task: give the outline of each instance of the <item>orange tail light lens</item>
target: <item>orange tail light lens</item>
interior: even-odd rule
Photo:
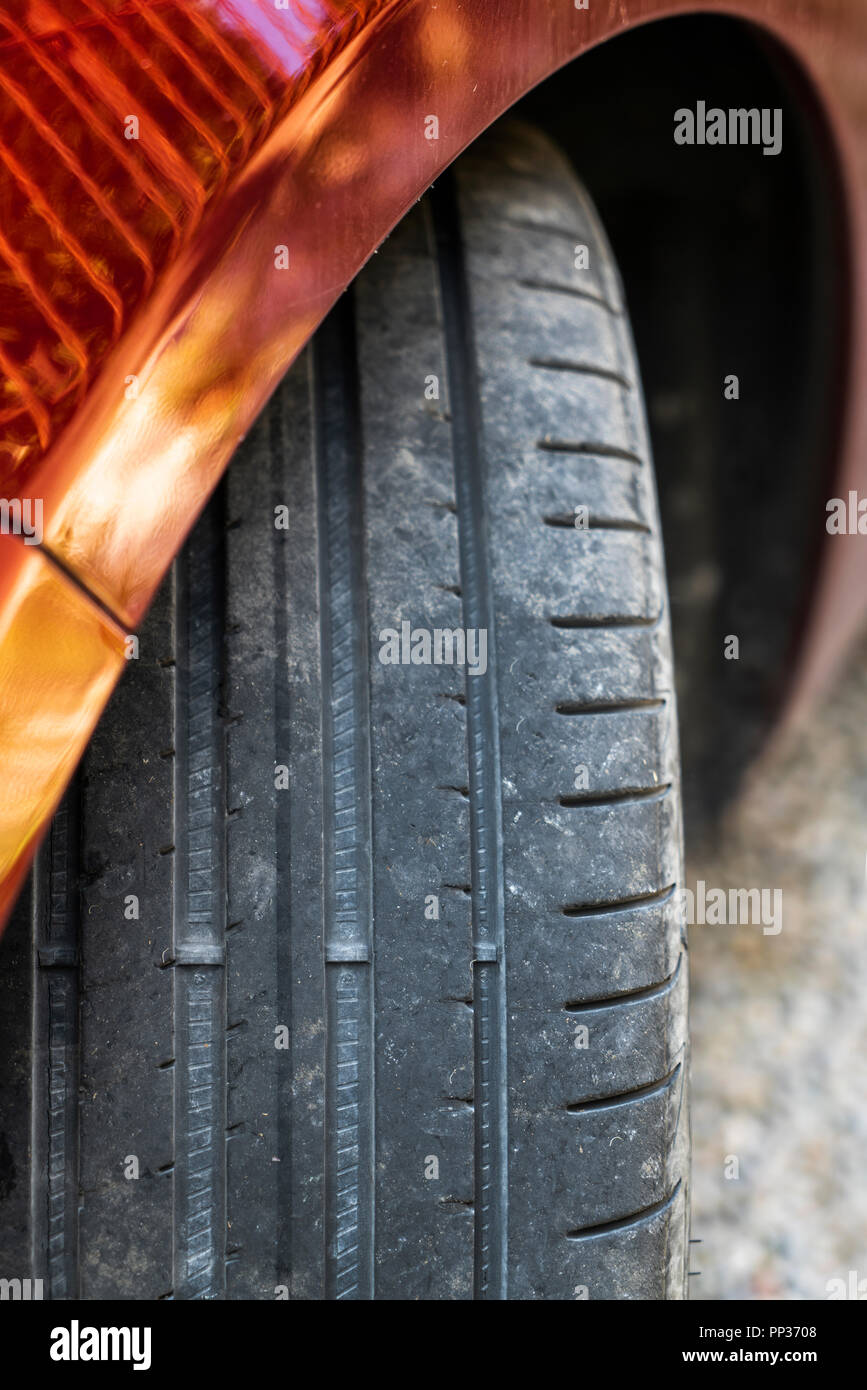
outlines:
[[[57,437],[95,378],[108,353],[134,325],[135,317],[170,262],[194,235],[210,203],[262,142],[286,106],[298,97],[338,38],[342,43],[377,5],[260,0],[10,0],[0,7],[0,490],[5,496],[25,490],[32,465]]]

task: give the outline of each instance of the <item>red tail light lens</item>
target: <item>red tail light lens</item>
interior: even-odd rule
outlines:
[[[311,78],[334,36],[358,25],[366,7],[294,0],[285,8],[267,0],[12,0],[0,10],[0,492],[20,492],[31,464],[52,443],[99,372],[101,362],[133,324],[136,313],[184,242],[192,238],[209,204],[266,137],[275,120]]]

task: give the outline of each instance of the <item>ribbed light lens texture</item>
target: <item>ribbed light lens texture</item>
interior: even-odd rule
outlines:
[[[292,3],[281,9],[271,0],[8,0],[0,6],[0,494],[21,492],[31,464],[48,449],[93,382],[104,358],[130,327],[137,312],[185,241],[193,237],[206,211],[326,59],[331,42],[359,25],[378,4]]]

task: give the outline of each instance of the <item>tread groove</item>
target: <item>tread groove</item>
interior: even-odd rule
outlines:
[[[659,1094],[673,1084],[681,1071],[682,1063],[678,1063],[666,1076],[647,1084],[625,1091],[577,1102],[568,1103],[564,1108],[570,1113],[584,1113],[604,1110],[627,1104]]]
[[[323,728],[324,945],[326,1008],[326,1177],[325,1194],[326,1294],[329,1299],[372,1299],[374,1295],[374,1037],[372,967],[371,761],[359,391],[353,295],[347,295],[320,331],[313,348],[314,426],[318,500]],[[354,1106],[352,1123],[341,1126],[339,1110],[344,1106]]]
[[[538,291],[565,295],[595,303],[613,316],[618,317],[621,312],[601,295],[573,286],[531,278],[522,278],[516,282],[523,287]]]
[[[661,709],[667,704],[664,697],[637,697],[630,699],[621,699],[586,701],[569,701],[559,702],[555,707],[557,713],[566,717],[647,710]]]
[[[563,915],[576,918],[610,914],[634,908],[644,908],[663,903],[669,900],[676,890],[676,884],[672,884],[662,889],[645,894],[614,900],[568,906],[561,909]]]
[[[560,371],[589,376],[611,381],[619,385],[624,389],[630,391],[634,389],[633,383],[628,380],[621,372],[604,366],[591,363],[575,362],[554,357],[530,357],[527,365],[543,370]]]
[[[661,612],[655,616],[648,616],[624,614],[588,615],[557,615],[549,618],[550,625],[559,629],[597,629],[626,627],[656,628],[661,624],[664,614]]]
[[[78,892],[78,858],[79,784],[76,778],[56,813],[45,845],[40,849],[32,907],[34,918],[34,995],[32,1064],[33,1080],[33,1143],[32,1188],[34,1269],[44,1281],[45,1296],[52,1300],[75,1299],[78,1291],[78,1100],[80,1031],[78,1018],[80,993],[78,958],[80,931],[80,908]]]
[[[572,440],[553,438],[543,438],[536,441],[536,449],[545,452],[577,454],[625,461],[637,466],[644,466],[644,460],[637,454],[622,447],[599,441]]]
[[[539,232],[546,235],[563,237],[576,244],[584,244],[587,236],[586,232],[573,231],[553,223],[547,223],[528,218],[516,218],[505,216],[501,216],[494,219],[498,223],[516,228],[523,231]]]
[[[591,1239],[631,1228],[663,1212],[674,1204],[682,1185],[682,1180],[679,1180],[670,1194],[661,1200],[625,1217],[591,1226],[580,1228],[567,1232],[567,1239],[574,1240]]]
[[[583,1001],[569,1001],[564,1006],[565,1011],[571,1014],[596,1011],[609,1007],[657,997],[671,990],[678,979],[683,957],[681,952],[674,970],[662,981],[633,990],[624,991],[607,996],[596,997]]]
[[[562,796],[558,798],[559,804],[565,808],[590,808],[621,804],[634,804],[639,802],[658,801],[664,799],[671,791],[671,782],[663,785],[641,788],[623,788],[601,793],[590,793],[585,796],[577,795]]]
[[[463,615],[465,626],[488,632],[488,664],[486,673],[467,680],[467,735],[469,747],[473,954],[475,1143],[474,1175],[474,1295],[481,1300],[507,1299],[507,1238],[508,1174],[502,810],[493,608],[488,558],[482,458],[480,454],[481,415],[457,197],[453,174],[449,174],[432,190],[431,203],[438,257],[446,361],[451,408]]]
[[[224,739],[219,709],[223,679],[222,648],[224,614],[222,525],[211,507],[195,529],[176,567],[175,778],[175,889],[173,897],[173,986],[176,1059],[173,1071],[175,1153],[173,1170],[174,1222],[173,1286],[175,1299],[218,1299],[225,1296],[226,1150],[225,813]]]
[[[652,534],[651,529],[648,525],[636,519],[598,516],[589,516],[586,529],[591,530],[597,529],[602,530],[635,532],[645,534]],[[543,515],[544,524],[550,527],[572,530],[579,532],[586,528],[575,526],[575,514],[563,513]]]

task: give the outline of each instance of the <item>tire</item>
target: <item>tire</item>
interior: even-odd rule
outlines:
[[[94,738],[3,943],[0,1200],[4,1276],[42,1278],[46,1298],[658,1299],[684,1296],[687,1251],[686,970],[678,888],[682,873],[678,755],[663,558],[639,377],[616,268],[592,207],[561,156],[537,131],[504,124],[482,139],[408,216],[340,302],[248,438],[145,621],[137,654]],[[476,666],[403,660],[402,628],[469,632]],[[576,268],[576,245],[588,247],[590,268]]]

